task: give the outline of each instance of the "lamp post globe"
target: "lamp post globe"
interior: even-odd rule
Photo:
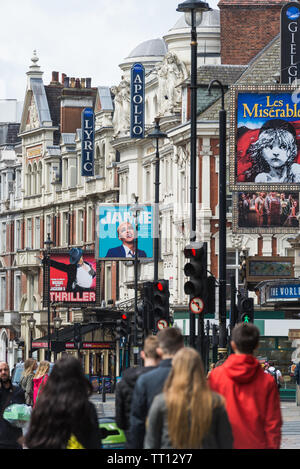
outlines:
[[[211,9],[208,3],[205,2],[200,0],[196,0],[192,1],[188,0],[185,0],[185,1],[179,4],[177,8],[177,11],[186,13],[185,14],[185,19],[186,23],[190,26],[193,26],[193,22],[195,26],[199,26],[200,22],[201,24],[203,12],[212,10]]]

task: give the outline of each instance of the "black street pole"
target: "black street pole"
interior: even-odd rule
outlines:
[[[200,24],[203,12],[211,10],[207,2],[199,0],[186,0],[178,5],[177,11],[184,12],[186,21],[191,27],[191,82],[190,86],[191,94],[191,117],[190,154],[190,241],[191,243],[196,241],[196,212],[197,206],[196,202],[197,198],[196,192],[197,170],[197,84],[197,23]],[[189,322],[190,326],[190,346],[195,348],[195,337],[196,333],[195,322],[196,324],[195,314],[190,311],[190,318]],[[201,341],[203,341],[204,333],[204,325],[201,323],[202,330],[197,331]],[[203,347],[202,343],[199,347]]]
[[[191,10],[191,83],[190,87],[191,91],[191,128],[190,151],[190,241],[192,242],[196,241],[196,167],[197,131],[197,34],[195,20],[195,10]],[[195,314],[190,311],[190,346],[195,348],[196,322]],[[202,331],[197,331],[200,336]]]
[[[160,175],[160,166],[159,143],[159,139],[167,138],[167,134],[162,132],[161,132],[159,123],[161,118],[155,118],[155,126],[154,131],[148,134],[148,138],[151,138],[155,140],[156,147],[155,168],[155,227],[156,227],[154,235],[154,281],[158,281],[158,274],[159,252],[159,197]]]
[[[219,146],[220,150],[219,161],[219,353],[223,353],[227,351],[226,347],[227,345],[226,312],[226,111],[224,107],[224,88],[222,84],[219,80],[212,80],[209,85],[208,92],[214,83],[217,83],[221,89],[222,95],[222,108],[219,112]]]
[[[44,250],[44,257],[47,270],[47,323],[47,327],[48,341],[46,354],[46,359],[47,361],[51,361],[51,350],[50,329],[50,317],[51,313],[50,306],[50,254],[51,244],[54,244],[53,243],[50,238],[50,233],[48,233],[47,238],[47,239],[44,243],[46,246],[46,253]]]
[[[139,261],[138,256],[138,209],[137,205],[138,203],[138,196],[135,196],[135,231],[134,244],[135,248],[134,265],[134,288],[135,292],[134,321],[134,335],[133,339],[134,353],[134,365],[138,364],[139,359],[137,349],[138,345],[137,344],[137,328],[138,306],[138,265]]]

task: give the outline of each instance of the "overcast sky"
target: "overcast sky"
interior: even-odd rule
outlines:
[[[181,0],[53,0],[49,2],[42,0],[11,0],[7,2],[1,1],[0,56],[0,99],[12,97],[23,101],[26,88],[26,76],[34,49],[36,49],[40,67],[44,72],[44,83],[48,84],[51,79],[51,72],[55,71],[76,77],[92,77],[92,86],[111,86],[120,82],[121,70],[118,66],[138,44],[147,40],[161,37],[171,29],[182,14],[175,10]],[[218,0],[206,0],[212,8],[217,8]]]

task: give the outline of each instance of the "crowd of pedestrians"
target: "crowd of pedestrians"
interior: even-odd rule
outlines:
[[[282,423],[278,385],[271,373],[264,369],[254,355],[259,343],[259,330],[252,324],[237,324],[233,330],[230,343],[233,353],[223,358],[205,375],[201,357],[195,349],[184,346],[184,340],[180,330],[175,327],[164,329],[155,336],[149,336],[145,341],[141,356],[145,366],[126,369],[116,388],[116,421],[118,426],[125,431],[128,449],[280,449]],[[98,449],[102,447],[99,425],[96,410],[90,399],[92,388],[83,371],[80,361],[74,357],[67,355],[56,362],[49,375],[49,362],[41,362],[37,368],[36,360],[30,359],[25,362],[24,372],[19,386],[12,386],[8,364],[0,362],[0,448],[28,449]],[[32,406],[30,421],[23,436],[21,430],[5,420],[3,414],[8,405],[25,403]]]

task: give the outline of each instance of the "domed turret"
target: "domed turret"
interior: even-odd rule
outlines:
[[[144,65],[146,73],[152,69],[155,65],[157,63],[163,60],[164,57],[167,52],[167,48],[166,44],[164,40],[160,38],[148,40],[143,42],[133,49],[123,63],[119,65],[125,74],[130,72],[131,66],[135,63],[140,62]]]

